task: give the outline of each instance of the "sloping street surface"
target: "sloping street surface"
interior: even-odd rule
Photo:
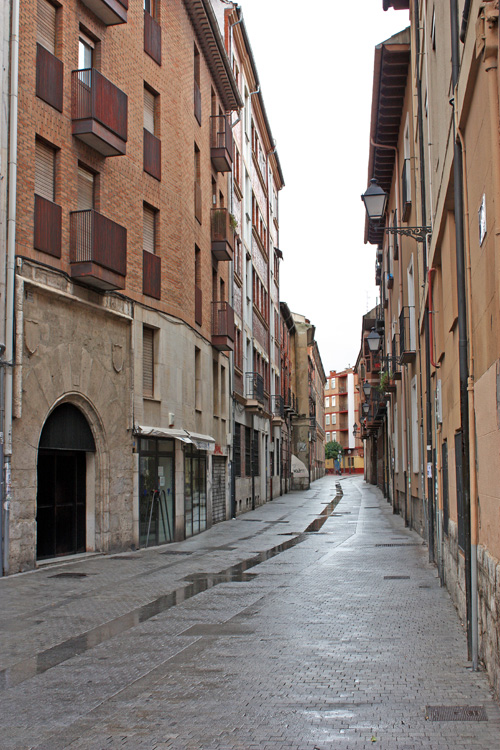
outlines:
[[[446,590],[441,589],[435,568],[427,562],[427,549],[393,512],[378,490],[357,477],[340,481],[344,496],[336,498],[338,478],[324,477],[307,492],[290,494],[182,543],[120,555],[85,557],[0,581],[2,640],[0,734],[1,750],[32,748],[38,750],[172,749],[185,750],[293,750],[375,748],[382,750],[500,749],[500,708],[492,697],[484,673],[473,673],[467,660],[465,635]]]

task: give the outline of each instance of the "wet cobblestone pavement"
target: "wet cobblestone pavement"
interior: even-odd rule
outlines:
[[[104,750],[110,748],[133,750],[339,750],[371,747],[386,750],[500,749],[500,707],[493,699],[484,673],[473,673],[467,660],[465,636],[447,592],[440,587],[436,569],[427,562],[427,549],[393,512],[378,490],[357,478],[342,479],[343,495],[337,505],[335,477],[325,477],[304,493],[292,493],[185,542],[121,555],[85,557],[0,581],[1,613],[0,750]],[[484,707],[486,721],[433,720],[431,707]]]

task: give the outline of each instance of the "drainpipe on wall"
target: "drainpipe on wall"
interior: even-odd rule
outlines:
[[[11,477],[12,433],[13,350],[15,257],[17,184],[17,128],[18,94],[19,44],[19,0],[12,0],[11,32],[10,43],[10,97],[8,177],[7,236],[7,254],[5,314],[6,318],[5,337],[4,386],[4,433],[3,437],[4,471],[4,482],[3,509],[4,513],[3,536],[3,572],[5,576],[9,571],[9,528]]]
[[[425,380],[426,396],[426,456],[427,466],[431,466],[431,476],[428,476],[429,471],[423,473],[427,476],[427,497],[428,505],[427,512],[429,561],[434,562],[434,507],[435,503],[434,492],[434,480],[436,468],[433,453],[432,407],[431,392],[429,319],[427,305],[424,309]],[[420,63],[420,39],[419,16],[419,1],[415,0],[415,11],[416,17],[415,30],[417,90],[417,112],[419,136],[419,150],[421,209],[421,226],[427,226],[425,174],[425,155],[423,135],[423,119],[422,84],[419,67]],[[423,275],[425,280],[427,273],[427,237],[423,247]],[[422,373],[420,368],[420,378]]]
[[[472,625],[471,610],[472,606],[471,585],[471,535],[469,450],[468,373],[467,313],[465,283],[463,195],[464,191],[462,153],[459,141],[455,136],[454,141],[454,206],[456,249],[459,350],[460,403],[462,463],[461,483],[463,500],[465,540],[464,544],[467,636],[469,658],[471,657],[472,641]],[[457,91],[460,69],[460,63],[457,0],[450,0],[450,15],[452,58],[452,83],[454,95],[453,105],[456,110]],[[455,117],[453,125],[455,130]]]

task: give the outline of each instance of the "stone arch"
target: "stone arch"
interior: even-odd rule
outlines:
[[[90,431],[94,443],[95,451],[85,451],[85,510],[86,516],[85,551],[105,550],[108,530],[109,506],[109,458],[105,430],[102,420],[94,404],[82,394],[77,392],[69,392],[64,394],[54,402],[46,414],[39,432],[38,441],[39,446],[45,428],[52,415],[64,404],[70,404],[79,410],[85,419]],[[38,498],[38,480],[39,474],[37,470],[37,478],[36,495]]]

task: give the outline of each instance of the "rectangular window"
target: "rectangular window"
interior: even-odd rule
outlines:
[[[143,211],[143,250],[154,254],[156,247],[156,211],[144,204]]]
[[[154,135],[155,133],[155,102],[156,98],[154,94],[146,87],[144,87],[144,123],[143,125],[144,129]]]
[[[331,388],[334,389],[335,389],[336,385],[336,378],[332,378],[331,381]]]
[[[330,406],[330,397],[326,397],[325,400],[325,408],[329,408]]]
[[[77,183],[77,210],[80,211],[89,210],[94,208],[95,192],[95,175],[84,167],[78,166]]]
[[[143,398],[153,398],[154,394],[154,330],[151,328],[143,327]]]
[[[330,425],[330,414],[326,414],[325,421],[326,425]]]
[[[201,370],[201,350],[197,347],[195,347],[195,407],[196,411],[202,411],[202,393]]]
[[[217,361],[213,361],[213,413],[214,417],[218,417],[219,415],[219,366]]]
[[[252,451],[252,468],[253,476],[260,476],[260,467],[259,444],[259,432],[256,430],[254,430],[253,438]]]
[[[330,442],[330,437],[331,433],[330,432],[326,432],[326,442]]]
[[[245,475],[249,477],[251,476],[251,432],[250,427],[245,427]]]
[[[37,5],[37,32],[36,41],[55,56],[56,34],[56,8],[46,0],[38,0]]]
[[[201,183],[201,155],[199,149],[195,142],[194,149],[194,166],[195,182],[194,187],[195,209],[195,217],[201,225],[202,219],[202,206]]]
[[[194,90],[194,112],[197,122],[201,125],[202,110],[201,95],[201,68],[200,53],[195,44],[194,49],[194,78],[193,82]]]
[[[153,17],[156,17],[156,1],[154,0],[143,0],[144,8],[144,10],[148,13]]]
[[[55,199],[55,150],[51,147],[36,139],[35,144],[35,194],[53,202]]]
[[[332,407],[336,407],[336,396],[334,396],[336,395],[332,396]]]
[[[236,423],[233,441],[233,468],[235,477],[241,477],[241,435],[242,425]]]
[[[94,67],[94,57],[95,43],[87,36],[80,31],[79,37],[78,56],[78,70],[86,70]],[[87,77],[80,79],[88,84],[90,79]]]
[[[197,411],[201,411],[201,350],[195,345],[194,352],[194,407]]]
[[[417,380],[415,375],[411,382],[411,428],[412,450],[412,464],[413,472],[417,473],[419,469],[419,459],[418,436],[419,432],[418,419],[417,386]]]

